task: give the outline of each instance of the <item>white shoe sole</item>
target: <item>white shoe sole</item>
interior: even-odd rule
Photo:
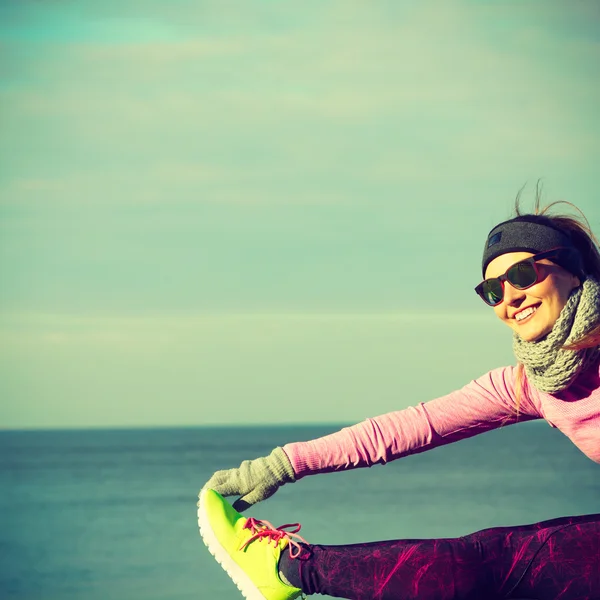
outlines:
[[[229,553],[222,547],[212,529],[204,507],[205,490],[201,490],[198,506],[198,522],[202,539],[210,552],[236,585],[244,597],[248,600],[266,600],[265,596],[261,593],[245,572],[231,557]]]

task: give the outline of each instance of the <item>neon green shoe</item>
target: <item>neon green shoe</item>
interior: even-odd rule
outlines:
[[[279,559],[282,551],[289,547],[290,554],[293,558],[300,553],[300,547],[296,539],[305,542],[297,533],[301,525],[284,525],[276,529],[269,522],[244,517],[238,512],[214,490],[204,489],[200,494],[198,505],[198,522],[203,540],[209,550],[248,600],[292,600],[303,595],[301,590],[283,583],[278,574]],[[295,527],[294,531],[284,531],[290,527]]]

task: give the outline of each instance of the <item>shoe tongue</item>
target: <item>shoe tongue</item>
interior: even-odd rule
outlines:
[[[284,550],[289,544],[289,539],[285,538],[281,538],[278,543],[280,550]]]

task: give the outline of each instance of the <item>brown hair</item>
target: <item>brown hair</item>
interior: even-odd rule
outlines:
[[[536,188],[536,193],[533,213],[522,213],[520,203],[520,198],[523,187],[516,196],[514,208],[516,216],[531,214],[542,217],[548,224],[568,234],[582,257],[584,277],[592,277],[600,281],[600,243],[592,231],[589,222],[581,210],[572,203],[565,201],[556,201],[542,207],[542,183],[538,181]],[[600,346],[600,323],[585,335],[571,344],[563,346],[564,350],[573,351]],[[516,394],[517,416],[519,412],[519,401],[527,383],[524,377],[524,364],[518,363],[516,374]],[[553,211],[559,204],[562,208],[565,205],[575,210],[578,214],[557,213]]]

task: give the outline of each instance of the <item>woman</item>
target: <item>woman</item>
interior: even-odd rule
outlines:
[[[596,239],[584,219],[548,213],[550,206],[541,211],[537,197],[535,214],[520,215],[517,199],[516,217],[493,228],[485,243],[482,265],[484,281],[475,288],[478,294],[513,331],[513,346],[518,366],[495,369],[457,391],[427,403],[378,417],[313,441],[288,444],[263,458],[243,462],[239,468],[215,473],[201,491],[198,515],[204,541],[247,598],[282,600],[317,593],[352,599],[405,599],[434,600],[523,597],[550,600],[600,599],[600,514],[562,518],[519,527],[487,529],[461,538],[424,540],[399,540],[340,546],[310,545],[297,535],[300,526],[272,527],[268,522],[245,518],[237,512],[271,495],[282,485],[308,475],[368,466],[426,450],[516,422],[543,418],[566,434],[589,458],[600,464],[600,256]],[[241,495],[232,507],[220,496]]]

